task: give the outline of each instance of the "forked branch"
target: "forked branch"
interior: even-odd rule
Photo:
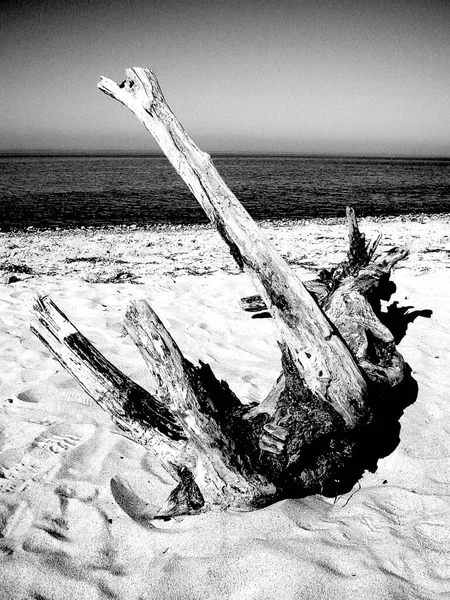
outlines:
[[[378,458],[379,430],[384,437],[402,402],[409,371],[396,349],[393,334],[381,322],[381,300],[389,298],[395,287],[390,281],[391,268],[408,253],[398,248],[375,259],[375,252],[379,239],[367,246],[352,209],[347,210],[350,242],[348,260],[318,280],[304,286],[221,179],[209,156],[195,146],[167,105],[155,76],[145,68],[128,69],[125,82],[120,85],[102,77],[99,88],[131,109],[153,135],[177,171],[181,175],[228,246],[239,265],[251,276],[261,296],[244,299],[247,310],[267,308],[277,324],[280,340],[282,372],[266,400],[256,406],[245,406],[223,381],[217,380],[208,364],[194,365],[188,361],[152,308],[144,301],[131,303],[126,315],[125,324],[159,387],[152,396],[110,364],[46,297],[36,302],[33,331],[86,390],[133,439],[154,451],[178,481],[164,505],[154,512],[155,519],[231,507],[248,511],[285,497],[318,492],[335,494],[356,480]],[[128,492],[114,479],[111,486],[115,497]]]

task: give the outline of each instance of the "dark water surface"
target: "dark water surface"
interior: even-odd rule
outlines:
[[[207,222],[203,212],[185,184],[163,155],[0,155],[0,228],[4,230],[29,227],[70,227],[93,225],[175,223],[191,224]],[[450,212],[450,159],[357,158],[341,157],[307,157],[295,155],[223,155],[213,155],[214,164],[229,186],[255,219],[291,219],[344,216],[346,204],[353,205],[360,216]]]

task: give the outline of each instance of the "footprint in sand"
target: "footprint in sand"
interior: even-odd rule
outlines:
[[[46,503],[37,503],[32,500],[23,500],[13,507],[9,501],[0,506],[0,561],[2,553],[9,555],[25,551],[28,560],[31,564],[37,557],[54,572],[80,580],[97,580],[97,573],[107,571],[113,575],[124,575],[124,566],[118,561],[117,543],[113,536],[111,528],[112,521],[98,503],[99,489],[89,482],[68,481],[61,481],[53,491],[47,490]]]
[[[6,554],[11,554],[22,545],[23,540],[32,524],[34,517],[33,512],[26,501],[21,501],[9,514],[5,514],[3,509],[0,522],[0,551]],[[4,505],[0,508],[4,509]]]
[[[7,467],[0,465],[2,477],[0,481],[0,494],[23,492],[34,482],[50,481],[60,469],[62,464],[62,455],[84,443],[93,433],[93,428],[89,426],[72,426],[64,425],[51,426],[35,438],[33,442],[25,449],[20,460],[11,466]]]

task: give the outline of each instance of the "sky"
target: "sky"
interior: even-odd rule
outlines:
[[[130,111],[98,90],[96,85],[101,74],[121,83],[127,67],[144,65],[155,72],[168,103],[194,141],[206,152],[295,152],[307,154],[357,154],[431,156],[450,156],[450,1],[382,0],[269,0],[178,0],[128,0],[124,2],[94,0],[2,0],[0,19],[0,150],[109,151],[152,152],[158,150],[155,142]]]

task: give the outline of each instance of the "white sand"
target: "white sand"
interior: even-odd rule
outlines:
[[[0,597],[7,599],[209,599],[434,599],[450,597],[450,218],[414,220],[361,221],[362,229],[371,236],[376,230],[384,231],[386,244],[410,242],[412,256],[394,275],[399,305],[434,311],[430,319],[419,317],[409,328],[399,347],[412,368],[419,387],[419,396],[401,418],[400,444],[391,455],[379,461],[377,473],[365,475],[352,492],[333,500],[319,496],[282,502],[253,513],[207,514],[159,524],[157,529],[139,516],[146,505],[133,504],[138,496],[144,503],[165,493],[170,483],[145,449],[124,438],[101,409],[94,404],[29,331],[32,298],[37,291],[48,294],[113,363],[150,391],[154,385],[132,341],[123,333],[122,320],[129,299],[146,297],[168,327],[189,359],[208,361],[217,375],[226,379],[242,400],[263,399],[281,367],[272,320],[253,320],[239,308],[238,299],[254,292],[248,279],[236,270],[217,235],[208,229],[105,232],[1,234],[0,263],[30,265],[35,275],[17,274],[20,281],[0,287],[0,467],[4,476],[0,482]],[[313,276],[317,268],[339,261],[346,246],[343,222],[313,222],[300,226],[268,227],[267,232],[303,278]],[[119,268],[134,275],[138,283],[88,283]],[[112,478],[126,489],[125,511],[115,502],[109,486]],[[91,258],[91,262],[65,262],[76,257]]]

